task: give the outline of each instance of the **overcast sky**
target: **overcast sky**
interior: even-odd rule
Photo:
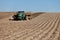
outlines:
[[[22,11],[20,10],[29,11],[38,11],[42,12],[40,11],[47,12],[60,12],[60,0],[0,0],[0,12],[13,11],[20,11],[18,10]]]

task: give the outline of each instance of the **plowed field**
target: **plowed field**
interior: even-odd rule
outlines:
[[[9,19],[10,17],[5,18],[1,20],[0,21],[0,40],[60,40],[60,14],[58,13],[52,13],[48,14],[50,13],[46,13],[41,15],[40,15],[31,20],[27,21],[9,21]]]

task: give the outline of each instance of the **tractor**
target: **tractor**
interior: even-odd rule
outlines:
[[[13,16],[13,19],[16,20],[26,20],[26,14],[25,16],[24,11],[18,11],[16,15]]]

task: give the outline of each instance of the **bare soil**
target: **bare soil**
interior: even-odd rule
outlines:
[[[58,13],[53,13],[47,14],[49,13],[43,13],[42,15],[38,14],[40,15],[36,14],[37,15],[39,16],[37,16],[31,20],[29,21],[22,21],[24,20],[20,21],[9,21],[9,18],[12,17],[10,16],[14,14],[10,13],[12,14],[8,13],[10,14],[6,13],[5,14],[3,13],[4,14],[0,13],[0,40],[60,40],[60,14]],[[34,13],[34,15],[35,15],[35,14]]]

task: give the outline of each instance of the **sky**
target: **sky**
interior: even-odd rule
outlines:
[[[18,11],[27,11],[40,12],[60,12],[60,0],[0,0],[0,12],[8,12],[15,11],[13,12]]]

